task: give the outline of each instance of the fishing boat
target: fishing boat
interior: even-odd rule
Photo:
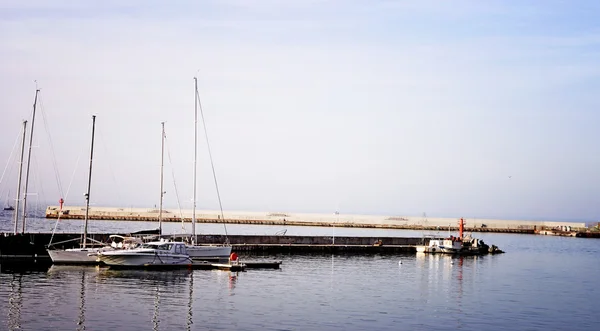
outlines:
[[[187,251],[185,243],[181,242],[174,242],[166,240],[144,243],[138,248],[123,250],[99,251],[97,254],[97,260],[109,266],[116,267],[183,267],[191,265],[192,261]]]
[[[461,242],[452,238],[448,238],[446,239],[430,239],[428,245],[417,246],[416,249],[418,253],[436,253],[457,254],[463,247]]]
[[[54,246],[65,242],[50,244],[47,251],[54,263],[73,264],[96,264],[97,260],[95,255],[100,251],[104,249],[111,249],[111,247],[98,241],[88,238],[88,222],[89,206],[92,171],[94,145],[95,123],[96,115],[92,115],[92,133],[89,170],[88,177],[87,193],[85,195],[86,203],[84,225],[84,229],[81,240],[81,247],[68,249],[53,249]]]
[[[192,230],[191,244],[187,246],[187,252],[192,259],[204,260],[213,259],[228,259],[231,253],[231,246],[226,244],[222,245],[198,245],[195,226],[196,216],[196,199],[197,191],[196,187],[197,157],[197,127],[199,96],[197,82],[197,78],[194,76],[195,88],[195,102],[194,141],[194,160],[193,183],[193,195]],[[224,218],[222,214],[220,218]],[[221,208],[221,215],[222,213],[222,206]]]
[[[476,255],[490,252],[495,253],[498,251],[491,252],[488,245],[486,245],[481,239],[472,238],[469,236],[463,236],[465,223],[462,217],[459,222],[459,236],[457,237],[452,236],[442,239],[437,238],[435,239],[430,239],[427,245],[422,245],[416,246],[417,253],[430,253],[434,254],[438,253],[445,254]]]

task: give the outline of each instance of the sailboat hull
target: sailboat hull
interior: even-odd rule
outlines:
[[[104,252],[100,252],[98,259],[107,265],[111,266],[122,267],[173,266],[189,266],[192,262],[186,251],[184,243],[174,243],[166,241],[146,243],[140,248],[136,248],[128,250],[119,250]]]
[[[98,264],[97,259],[98,248],[73,248],[75,249],[59,250],[47,250],[53,263],[60,264]]]
[[[189,257],[182,255],[168,255],[146,254],[117,254],[113,255],[101,255],[100,260],[105,264],[109,266],[126,266],[130,267],[153,266],[187,266],[191,264]]]
[[[215,246],[193,245],[195,246],[190,245],[186,245],[187,251],[190,258],[195,259],[225,259],[230,257],[231,251],[231,246]]]

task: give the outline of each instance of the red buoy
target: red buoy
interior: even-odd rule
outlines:
[[[234,262],[237,261],[238,257],[238,255],[234,252],[233,251],[230,255],[230,262]]]

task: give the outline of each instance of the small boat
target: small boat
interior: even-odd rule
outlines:
[[[121,250],[99,251],[96,258],[101,262],[109,266],[120,267],[151,267],[164,266],[168,267],[179,266],[188,266],[193,263],[187,252],[185,243],[181,242],[175,242],[163,240],[159,241],[146,243],[137,248],[125,250]]]
[[[49,249],[48,253],[54,264],[98,264],[98,260],[97,256],[99,252],[103,252],[117,250],[127,250],[136,248],[143,244],[143,239],[136,237],[124,237],[120,235],[109,235],[110,243],[104,243],[87,238],[94,243],[91,247],[81,248],[74,248],[61,250],[57,249]],[[53,245],[57,245],[61,243],[56,243]],[[88,245],[92,245],[89,242]]]
[[[452,236],[442,239],[430,239],[428,245],[421,245],[416,247],[417,253],[432,253],[471,255],[500,252],[502,251],[490,251],[489,246],[485,244],[482,240],[469,237],[471,236],[463,236],[464,228],[464,221],[462,217],[459,222],[459,236],[457,237]]]
[[[103,246],[101,247],[94,247],[76,248],[60,250],[58,249],[47,249],[48,253],[51,259],[54,264],[97,264],[97,259],[96,257],[97,253],[106,248]]]
[[[9,202],[10,191],[9,190],[6,197],[6,201],[5,204],[3,208],[4,211],[13,211],[15,208]]]
[[[460,252],[463,247],[462,242],[457,240],[454,238],[450,238],[448,239],[431,239],[428,245],[417,246],[416,248],[418,253],[437,253],[456,254]]]

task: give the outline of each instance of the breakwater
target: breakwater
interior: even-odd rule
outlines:
[[[222,244],[228,241],[232,247],[232,251],[241,252],[272,253],[276,254],[295,253],[363,253],[367,254],[376,253],[380,254],[384,253],[415,252],[415,245],[428,243],[428,238],[397,237],[353,237],[301,236],[255,235],[197,235],[197,242],[201,244]],[[10,234],[0,234],[0,261],[48,261],[49,257],[46,248],[52,237],[51,233],[27,233],[14,235]],[[61,243],[53,247],[63,249],[79,247],[78,241],[73,239],[81,238],[81,233],[60,233],[53,236],[52,242]],[[106,243],[110,234],[106,233],[92,233],[88,237]]]
[[[458,218],[436,218],[376,215],[322,214],[271,212],[225,212],[222,218],[219,211],[199,210],[196,214],[196,223],[205,223],[244,224],[291,226],[353,227],[362,228],[404,229],[415,230],[439,230],[458,231]],[[527,221],[465,218],[465,230],[471,232],[488,232],[533,234],[546,229],[556,229],[568,227],[573,232],[586,232],[586,223],[538,221]],[[159,213],[158,209],[131,208],[91,207],[89,213],[89,219],[96,220],[145,221],[157,221]],[[83,219],[85,215],[85,208],[78,206],[63,206],[62,210],[57,206],[48,206],[45,214],[46,218],[55,219],[59,217],[63,219]],[[191,211],[187,210],[182,211],[167,209],[163,211],[162,221],[167,222],[191,222]]]

